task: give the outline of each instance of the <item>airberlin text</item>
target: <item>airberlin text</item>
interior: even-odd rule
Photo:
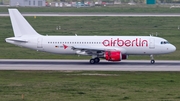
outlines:
[[[140,38],[136,38],[133,40],[123,40],[118,38],[116,39],[111,38],[110,40],[106,39],[107,40],[103,40],[102,44],[107,47],[108,46],[117,46],[121,47],[125,46],[128,47],[132,46],[133,48],[133,46],[138,47],[148,47],[148,41],[146,40],[144,40]]]

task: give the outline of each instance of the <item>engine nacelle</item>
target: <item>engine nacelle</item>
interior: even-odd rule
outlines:
[[[122,59],[128,59],[128,55],[124,54],[122,54]]]
[[[109,61],[121,61],[122,59],[122,55],[120,51],[106,51],[104,55],[105,59]]]

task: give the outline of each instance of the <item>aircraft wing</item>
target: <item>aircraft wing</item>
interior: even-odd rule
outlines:
[[[72,49],[77,50],[83,50],[96,51],[105,51],[107,49],[99,47],[95,47],[83,46],[73,46]]]
[[[85,53],[88,55],[96,55],[98,53],[104,53],[106,51],[113,51],[114,50],[123,52],[121,53],[124,54],[126,53],[126,50],[125,49],[120,47],[121,48],[111,47],[98,47],[84,46],[72,46],[72,49],[76,51],[77,54],[80,53],[86,54]]]

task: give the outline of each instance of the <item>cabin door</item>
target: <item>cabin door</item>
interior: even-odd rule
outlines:
[[[43,38],[38,38],[37,41],[37,48],[43,48],[42,44]]]
[[[150,37],[149,43],[149,47],[150,49],[154,49],[155,47],[155,39],[151,38]]]

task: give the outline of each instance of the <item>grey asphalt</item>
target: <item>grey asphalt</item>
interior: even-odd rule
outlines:
[[[180,17],[180,13],[43,13],[39,12],[41,13],[22,13],[23,16],[112,16],[127,17]],[[1,12],[0,16],[9,16],[9,14],[2,14]]]
[[[55,70],[80,71],[180,71],[180,61],[174,61],[160,60],[156,60],[156,63],[154,64],[150,64],[150,60],[124,60],[120,62],[110,62],[103,60],[98,64],[89,64],[89,60],[46,60],[20,59],[0,59],[0,70]]]

